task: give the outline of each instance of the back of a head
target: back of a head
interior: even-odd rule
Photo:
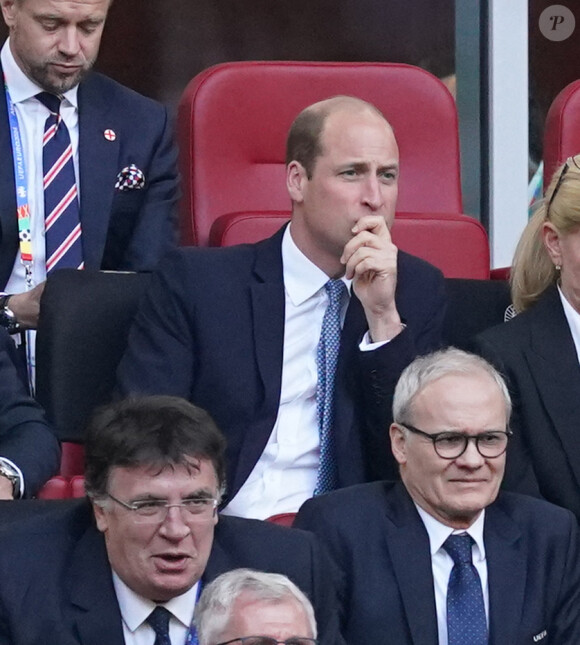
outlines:
[[[223,491],[225,483],[225,468],[224,461],[225,439],[207,412],[180,398],[160,395],[126,399],[103,407],[96,412],[88,426],[85,447],[85,486],[88,494],[94,498],[106,495],[109,473],[113,467],[162,466],[168,464],[188,464],[188,459],[208,459],[213,464],[220,487]]]
[[[310,629],[312,638],[316,638],[317,630],[313,607],[304,593],[284,575],[257,571],[249,569],[235,569],[219,576],[205,588],[195,609],[195,622],[198,634],[199,645],[215,645],[220,639],[232,617],[232,611],[236,602],[243,594],[248,595],[254,600],[269,603],[279,603],[290,600],[299,604],[305,612]]]
[[[549,286],[557,282],[559,275],[544,244],[543,235],[544,223],[549,222],[561,233],[568,233],[580,226],[580,158],[578,156],[570,159],[556,170],[545,195],[543,202],[538,208],[528,223],[519,240],[514,256],[510,279],[512,299],[516,311],[521,312],[532,306]]]

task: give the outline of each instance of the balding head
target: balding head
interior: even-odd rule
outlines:
[[[390,126],[382,113],[372,104],[355,97],[339,95],[314,103],[303,110],[295,119],[288,134],[286,149],[286,166],[293,161],[298,161],[304,168],[309,179],[311,179],[316,159],[323,154],[322,137],[324,127],[329,116],[340,112],[351,114],[371,112],[380,117]]]

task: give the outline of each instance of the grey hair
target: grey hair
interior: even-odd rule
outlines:
[[[481,357],[454,347],[449,347],[417,358],[403,371],[395,388],[393,403],[393,418],[395,423],[403,425],[407,423],[412,424],[412,410],[414,399],[429,384],[443,377],[454,374],[472,374],[477,371],[487,374],[497,385],[501,393],[504,403],[506,418],[509,422],[512,406],[511,399],[504,379],[501,375],[491,364]]]
[[[317,635],[317,630],[313,607],[306,595],[291,581],[284,575],[272,573],[267,573],[245,568],[239,568],[220,575],[205,588],[195,608],[194,621],[198,632],[199,645],[212,645],[224,630],[230,619],[233,606],[238,597],[244,592],[248,592],[255,599],[274,603],[289,599],[296,600],[304,609],[314,639]]]

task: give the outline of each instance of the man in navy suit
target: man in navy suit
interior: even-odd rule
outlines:
[[[182,249],[172,254],[160,268],[136,318],[118,374],[121,393],[163,393],[183,396],[210,411],[228,439],[227,472],[230,493],[225,513],[262,518],[284,512],[295,512],[317,487],[321,452],[317,350],[328,302],[327,283],[345,283],[339,308],[341,332],[331,409],[331,460],[324,463],[335,470],[335,486],[344,486],[397,472],[386,456],[386,427],[394,385],[402,369],[417,355],[438,346],[445,306],[442,274],[429,264],[397,250],[391,240],[399,177],[399,154],[392,128],[374,106],[353,97],[335,97],[307,107],[291,126],[287,146],[287,185],[292,204],[292,222],[274,236],[257,244],[217,249]]]
[[[224,487],[224,438],[206,412],[181,399],[161,396],[123,401],[100,411],[93,421],[87,438],[85,481],[89,500],[52,502],[52,507],[35,508],[34,502],[11,502],[0,506],[0,566],[0,644],[29,645],[44,643],[63,645],[134,645],[138,643],[169,642],[156,632],[165,617],[172,645],[196,643],[192,625],[194,609],[202,587],[220,574],[242,566],[286,575],[309,597],[315,609],[322,644],[335,645],[342,642],[338,633],[338,610],[331,562],[313,535],[253,520],[217,517],[217,506]],[[28,517],[23,518],[26,506],[31,505]]]
[[[401,645],[523,645],[537,643],[567,645],[580,642],[580,548],[578,526],[574,516],[566,510],[534,498],[498,491],[504,472],[511,404],[505,383],[495,369],[479,357],[451,348],[415,360],[403,373],[396,388],[393,407],[394,423],[389,427],[393,452],[400,467],[402,483],[377,482],[337,491],[307,502],[298,513],[295,525],[313,531],[328,547],[343,573],[344,589],[343,635],[347,641],[361,645],[387,641]]]
[[[60,113],[70,136],[80,211],[82,258],[85,268],[134,271],[151,270],[175,241],[174,212],[178,188],[175,151],[166,108],[101,75],[90,72],[97,55],[110,0],[0,0],[3,16],[9,28],[9,37],[1,51],[1,69],[7,88],[0,104],[0,290],[11,298],[0,300],[0,322],[12,331],[36,327],[40,300],[46,276],[42,145],[44,125],[51,111],[35,97],[42,91],[62,97]],[[17,209],[25,191],[30,217],[29,231],[20,231],[26,239],[31,238],[32,260],[26,259],[26,251],[19,239]],[[22,159],[18,158],[16,148],[22,148]],[[10,117],[9,103],[13,105],[14,117]],[[14,167],[24,168],[22,178]]]

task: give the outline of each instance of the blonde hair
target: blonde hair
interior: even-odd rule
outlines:
[[[514,256],[510,280],[512,301],[516,310],[520,313],[533,305],[547,288],[558,280],[559,275],[544,243],[542,231],[544,222],[551,222],[560,234],[566,234],[580,226],[580,159],[571,156],[554,174],[542,203],[529,221],[520,238]]]

